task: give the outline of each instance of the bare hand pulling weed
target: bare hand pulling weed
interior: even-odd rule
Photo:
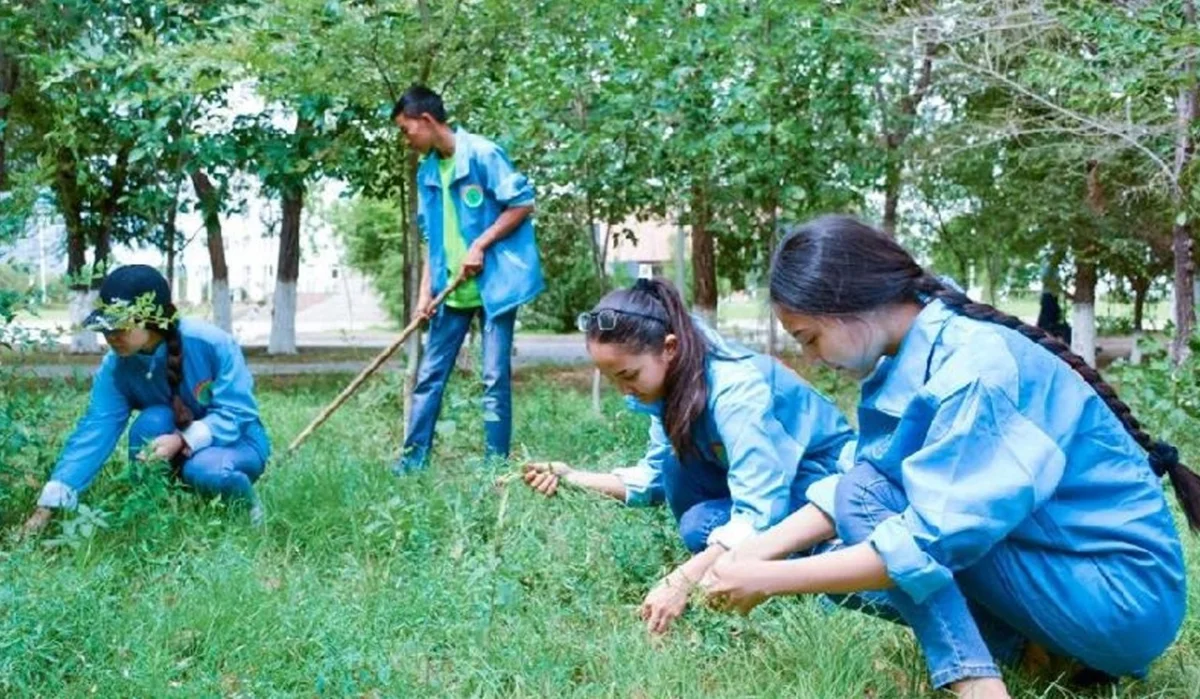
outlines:
[[[45,507],[38,507],[22,526],[18,534],[18,538],[21,539],[36,535],[43,531],[50,521],[53,515],[53,510]]]
[[[640,608],[640,614],[649,633],[657,635],[667,632],[672,622],[683,614],[686,609],[690,595],[695,583],[678,569],[672,574],[667,576],[647,595]]]
[[[146,444],[137,454],[137,460],[141,462],[162,461],[167,463],[182,446],[186,455],[190,455],[190,450],[179,436],[175,435],[166,435]],[[16,537],[17,541],[41,534],[54,516],[54,508],[38,506],[17,532]],[[170,436],[174,436],[179,443],[171,452],[173,445],[170,441],[163,441]]]
[[[745,615],[768,598],[769,594],[762,587],[763,577],[754,566],[763,564],[761,561],[749,560],[738,561],[734,551],[720,557],[708,571],[699,584],[704,593],[708,604],[713,608],[726,611],[733,611]]]
[[[144,461],[153,458],[160,459],[168,462],[178,454],[182,454],[184,458],[191,458],[192,451],[179,433],[175,432],[159,436],[152,441],[139,455],[138,459]]]
[[[568,477],[574,471],[564,462],[533,462],[524,465],[522,475],[524,482],[536,491],[548,497],[554,496],[558,489],[560,480]]]

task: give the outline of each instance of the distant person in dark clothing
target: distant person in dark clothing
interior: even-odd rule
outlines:
[[[1071,326],[1062,320],[1062,312],[1056,295],[1049,292],[1042,292],[1040,302],[1040,309],[1036,325],[1040,328],[1057,337],[1069,346],[1071,344],[1072,332]]]

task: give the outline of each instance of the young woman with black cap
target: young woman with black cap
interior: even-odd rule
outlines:
[[[262,523],[264,512],[252,485],[262,474],[271,449],[253,393],[253,380],[235,338],[203,321],[178,318],[166,279],[154,268],[140,264],[117,268],[104,279],[100,289],[101,306],[88,317],[83,326],[104,334],[110,349],[94,377],[89,406],[70,437],[39,498],[37,509],[24,526],[26,534],[43,529],[56,509],[74,509],[80,493],[90,485],[118,443],[132,412],[139,412],[129,431],[129,459],[142,458],[143,450],[171,463],[175,475],[197,492],[247,503],[253,523]]]

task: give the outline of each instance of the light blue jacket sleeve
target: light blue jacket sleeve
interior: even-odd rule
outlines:
[[[94,377],[87,411],[78,423],[64,446],[58,462],[40,496],[38,503],[42,507],[74,509],[78,503],[78,494],[89,486],[111,454],[124,431],[131,411],[129,402],[116,385],[115,371],[118,357],[110,351],[104,358]]]
[[[869,540],[884,560],[891,580],[919,604],[952,580],[953,573],[974,564],[1052,495],[1063,475],[1066,457],[1055,442],[1020,413],[1012,397],[1003,389],[976,379],[938,397],[925,390],[913,401],[892,438],[893,443],[922,444],[901,463],[901,479],[910,505],[902,514],[879,523]]]
[[[194,453],[211,445],[228,446],[238,442],[243,434],[245,426],[259,420],[258,408],[253,393],[253,378],[245,361],[240,347],[232,337],[223,334],[222,341],[213,345],[217,365],[214,372],[211,406],[203,418],[196,420],[181,434]]]
[[[747,374],[720,387],[711,402],[714,421],[723,443],[729,464],[727,478],[732,504],[730,521],[712,531],[708,541],[732,549],[755,533],[766,530],[790,514],[792,488],[800,461],[811,439],[812,423],[806,419],[795,434],[790,434],[772,413],[773,398],[769,386],[756,371],[748,368]]]
[[[488,193],[500,204],[505,207],[531,206],[534,202],[534,189],[526,176],[515,169],[503,149],[494,145],[479,155],[484,166],[485,176],[484,185]]]
[[[650,441],[646,454],[638,464],[632,467],[614,469],[612,473],[620,478],[626,489],[626,504],[630,506],[645,506],[657,504],[664,500],[665,494],[663,483],[663,465],[666,460],[675,458],[673,447],[666,435],[660,419],[652,416],[649,433]]]

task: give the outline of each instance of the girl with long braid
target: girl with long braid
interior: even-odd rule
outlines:
[[[1185,614],[1186,580],[1180,540],[1160,480],[1169,476],[1191,528],[1200,527],[1200,478],[1180,463],[1175,448],[1151,439],[1101,376],[1053,336],[953,290],[925,271],[891,238],[849,217],[824,217],[800,227],[779,243],[771,270],[770,297],[785,327],[817,360],[863,377],[855,465],[837,482],[832,509],[815,502],[714,565],[704,583],[712,603],[745,611],[772,595],[826,592],[850,606],[909,624],[925,654],[933,685],[970,697],[1008,697],[998,666],[1011,663],[1033,670],[1067,673],[1078,683],[1142,675],[1175,639]],[[827,551],[804,559],[774,560],[822,543]]]
[[[85,320],[86,328],[103,333],[110,348],[94,378],[88,410],[68,439],[57,464],[39,497],[37,509],[25,524],[26,533],[43,529],[56,508],[74,509],[80,493],[90,485],[117,444],[132,411],[140,411],[127,437],[131,462],[148,446],[154,456],[171,462],[175,476],[203,495],[217,495],[248,504],[252,521],[261,524],[264,512],[252,485],[262,474],[271,449],[253,394],[253,380],[236,340],[213,325],[190,319],[178,319],[166,279],[156,269],[142,264],[118,268],[104,278],[99,293],[102,305]]]
[[[692,556],[664,577],[645,598],[640,610],[648,631],[660,635],[686,608],[689,594],[716,558],[786,517],[809,500],[830,500],[836,480],[832,476],[853,452],[853,432],[837,406],[772,357],[751,352],[722,337],[699,318],[689,314],[680,293],[665,279],[640,279],[632,288],[615,290],[578,319],[594,364],[624,393],[630,410],[650,416],[648,449],[639,464],[609,472],[586,471],[559,463],[526,465],[525,483],[543,494],[553,495],[561,483],[601,493],[638,507],[666,502],[676,519],[681,539]]]

